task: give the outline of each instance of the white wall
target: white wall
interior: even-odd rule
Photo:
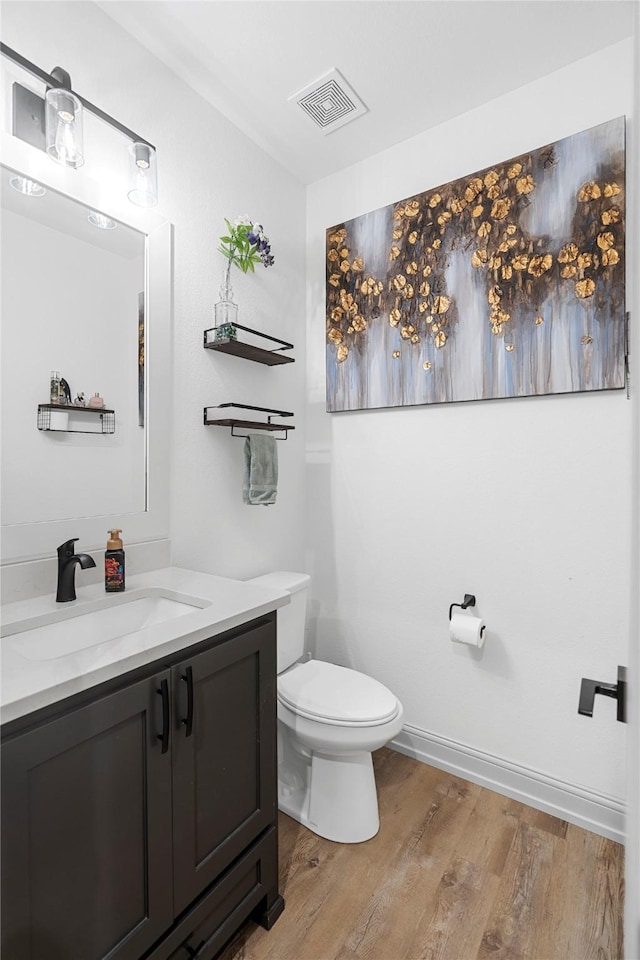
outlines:
[[[627,757],[627,801],[629,813],[627,820],[627,847],[625,853],[625,917],[624,940],[627,957],[640,956],[640,700],[637,679],[640,675],[640,544],[636,535],[633,540],[633,549],[631,561],[631,608],[630,613],[628,730]],[[628,181],[636,184],[640,183],[640,130],[637,119],[640,114],[640,6],[636,5],[634,13],[634,87],[635,95],[634,122],[630,131],[631,162]],[[636,189],[630,206],[629,234],[632,239],[630,288],[633,296],[632,302],[636,319],[633,325],[634,338],[638,332],[637,305],[640,301],[640,191]],[[634,372],[632,378],[634,454],[632,480],[632,531],[640,530],[640,415],[640,392],[636,376],[634,359]]]
[[[173,419],[165,427],[173,433],[171,530],[174,563],[219,574],[246,577],[277,567],[300,567],[303,557],[304,489],[304,371],[305,197],[304,188],[91,2],[2,2],[2,40],[46,70],[59,63],[71,73],[73,85],[82,95],[157,145],[160,212],[174,224],[174,312],[173,357]],[[227,218],[246,213],[261,221],[272,242],[276,266],[246,277],[236,270],[232,279],[240,308],[239,321],[296,344],[296,363],[272,369],[202,349],[203,329],[213,325],[213,310],[225,262],[216,249]],[[203,406],[229,401],[294,411],[297,430],[279,445],[280,476],[278,504],[266,508],[245,506],[241,499],[243,440],[232,438],[227,430],[202,426]],[[102,125],[87,116],[85,126],[86,165],[76,175],[113,177],[121,172],[116,163],[107,164],[96,148],[103,134]]]
[[[319,656],[364,670],[388,685],[402,700],[412,743],[482,759],[490,759],[541,782],[572,784],[606,804],[624,797],[624,725],[615,722],[615,703],[599,696],[592,721],[576,714],[581,676],[616,681],[616,664],[625,663],[629,604],[631,409],[623,391],[327,414],[325,408],[324,235],[328,227],[620,115],[632,113],[632,41],[616,45],[312,185],[308,191],[308,568],[315,580],[310,642]],[[487,642],[482,654],[448,641],[448,607],[467,592],[477,595],[477,613],[487,620]],[[607,76],[606,85],[592,79]]]

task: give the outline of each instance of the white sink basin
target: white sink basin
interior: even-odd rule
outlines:
[[[148,588],[135,594],[109,597],[78,607],[10,624],[2,631],[12,649],[21,656],[31,661],[46,661],[58,659],[147,629],[169,620],[193,613],[209,605],[209,601],[157,588]]]

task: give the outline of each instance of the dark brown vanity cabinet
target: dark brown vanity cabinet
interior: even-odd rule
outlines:
[[[284,907],[277,886],[275,663],[275,613],[138,672],[77,697],[39,721],[15,721],[2,736],[2,957],[11,960],[185,960],[210,960],[250,914],[269,928]]]
[[[2,749],[2,956],[22,960],[122,957],[138,959],[172,921],[171,860],[171,765],[154,736],[162,719],[157,709],[156,687],[171,677],[168,670],[153,678],[140,681],[4,742]]]

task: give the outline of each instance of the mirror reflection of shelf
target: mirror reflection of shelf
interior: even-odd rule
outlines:
[[[204,330],[204,348],[230,354],[271,366],[295,362],[295,358],[287,355],[283,351],[293,349],[293,344],[287,342],[236,323],[234,328],[261,340],[255,343],[248,341],[246,337],[242,340],[221,336],[221,331],[215,327]],[[265,340],[279,345],[275,347],[267,348],[260,341]]]
[[[217,405],[209,406],[204,408],[204,425],[231,427],[231,435],[235,437],[246,437],[248,433],[239,433],[238,430],[245,430],[250,432],[261,431],[277,431],[284,432],[284,437],[278,437],[274,439],[287,439],[287,431],[295,429],[295,426],[281,423],[273,422],[272,417],[292,417],[294,412],[291,412],[236,403],[225,403]],[[247,420],[244,411],[253,411],[267,414],[267,420]],[[216,415],[215,411],[223,412]],[[241,411],[237,415],[236,411]]]
[[[37,426],[40,431],[97,434],[113,434],[115,430],[115,411],[111,409],[87,407],[70,404],[58,404],[47,403],[38,405],[38,413]]]

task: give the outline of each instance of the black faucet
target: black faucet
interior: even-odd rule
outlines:
[[[74,544],[79,538],[74,538],[67,541],[57,548],[58,560],[58,576],[56,602],[76,601],[75,582],[75,574],[76,564],[80,565],[83,570],[97,565],[91,556],[87,554],[74,554]]]

